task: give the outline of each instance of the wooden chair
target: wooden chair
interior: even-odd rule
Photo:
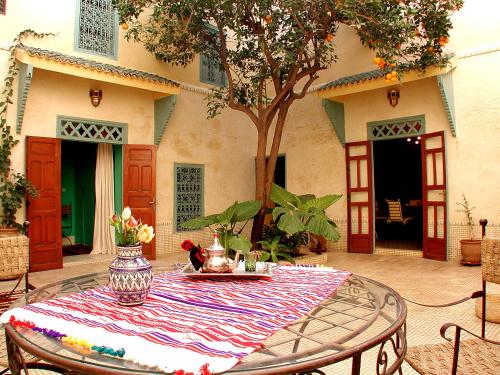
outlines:
[[[403,217],[400,199],[394,200],[385,199],[386,202],[388,207],[388,215],[389,215],[386,220],[388,224],[393,223],[400,223],[405,224],[411,220],[415,218],[413,217]]]
[[[436,306],[428,305],[423,306],[436,307],[451,306],[473,298],[482,297],[482,315],[481,336],[475,334],[454,323],[447,323],[442,326],[440,332],[441,336],[449,342],[417,346],[408,348],[405,360],[418,372],[425,375],[457,374],[472,375],[490,375],[500,374],[500,342],[485,338],[486,286],[488,282],[500,284],[500,239],[484,238],[482,244],[482,290],[474,292],[471,296],[449,304]],[[462,330],[470,334],[474,338],[460,341]],[[455,328],[454,339],[447,337],[447,330]]]

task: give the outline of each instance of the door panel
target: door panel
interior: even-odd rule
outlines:
[[[424,231],[423,246],[423,257],[436,260],[446,260],[447,256],[447,220],[446,197],[446,174],[445,153],[444,132],[440,132],[427,134],[422,136],[422,169],[423,191],[423,227]]]
[[[124,206],[129,206],[133,213],[134,217],[149,225],[153,225],[156,234],[155,216],[156,178],[155,180],[156,148],[152,145],[125,145],[124,168],[124,185],[123,196]],[[155,244],[154,238],[151,243],[143,246],[143,253],[149,259],[156,259]]]
[[[27,137],[27,177],[36,187],[39,194],[38,198],[27,197],[27,217],[31,224],[29,229],[30,247],[30,271],[37,271],[62,268],[61,208],[61,194],[60,190],[61,184],[61,162],[60,139],[36,137]]]
[[[347,188],[348,210],[348,251],[359,253],[373,253],[373,214],[372,205],[373,201],[372,194],[371,142],[355,142],[346,144]]]

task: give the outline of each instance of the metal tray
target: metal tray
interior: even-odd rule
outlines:
[[[268,277],[272,277],[272,271],[273,267],[272,263],[258,262],[256,264],[256,271],[252,272],[245,271],[244,266],[244,262],[240,262],[237,268],[231,272],[225,273],[204,273],[200,270],[196,271],[191,263],[188,264],[182,269],[181,274],[193,278],[233,278],[250,279]]]

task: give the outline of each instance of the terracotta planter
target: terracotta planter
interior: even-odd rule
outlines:
[[[6,228],[0,228],[0,238],[10,237],[14,237],[20,234],[19,228],[15,227],[8,227]]]
[[[461,260],[461,264],[468,265],[481,265],[481,240],[461,240],[461,253],[462,257]]]

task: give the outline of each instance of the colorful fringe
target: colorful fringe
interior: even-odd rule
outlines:
[[[116,357],[122,358],[125,354],[124,347],[117,350],[104,346],[99,346],[91,343],[87,340],[78,338],[73,336],[69,336],[54,330],[45,328],[38,327],[32,322],[27,321],[23,320],[18,320],[12,315],[9,320],[9,323],[14,327],[24,327],[43,334],[61,341],[78,349],[81,348]]]

